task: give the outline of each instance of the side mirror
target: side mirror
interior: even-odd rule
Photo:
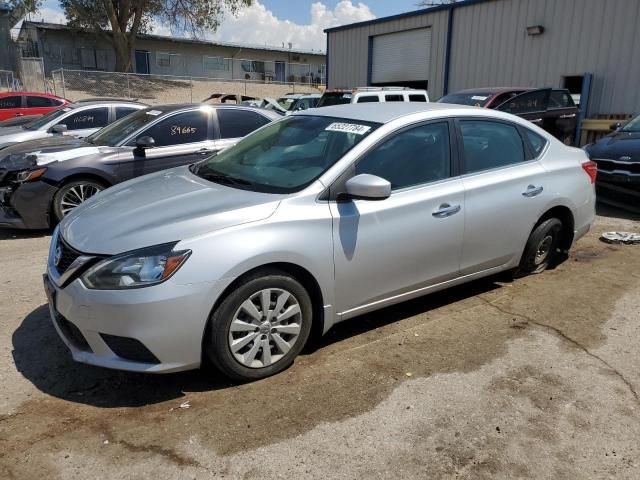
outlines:
[[[139,156],[145,156],[145,150],[155,147],[155,141],[152,137],[148,136],[144,136],[136,139],[136,146],[134,150],[134,155]]]
[[[614,131],[619,129],[623,127],[622,123],[617,122],[619,123],[614,123],[610,125],[610,130]]]
[[[383,200],[388,198],[391,194],[391,185],[389,181],[377,176],[369,174],[361,174],[353,177],[345,183],[347,197],[352,199],[375,200]]]
[[[50,128],[50,132],[56,134],[62,134],[68,130],[67,126],[64,124],[56,124]]]

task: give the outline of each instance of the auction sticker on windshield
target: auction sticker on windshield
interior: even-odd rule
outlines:
[[[363,135],[368,132],[372,128],[369,126],[356,124],[344,123],[335,122],[326,127],[325,131],[333,131],[338,132],[351,133],[359,135]]]

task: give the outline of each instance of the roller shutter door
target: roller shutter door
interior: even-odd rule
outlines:
[[[431,28],[421,28],[412,30],[374,36],[372,40],[372,62],[371,79],[372,83],[386,83],[400,81],[423,81],[428,80],[428,76],[430,64],[431,40]]]

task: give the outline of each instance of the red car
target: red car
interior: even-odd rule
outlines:
[[[27,115],[42,115],[60,107],[71,103],[67,100],[47,93],[27,92],[5,92],[0,94],[0,121],[15,117],[19,117]]]

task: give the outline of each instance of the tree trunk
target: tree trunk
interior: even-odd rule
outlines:
[[[118,34],[114,33],[112,38],[116,57],[115,71],[122,72],[130,72],[132,69],[131,53],[133,48],[133,42],[130,41],[127,34]]]

